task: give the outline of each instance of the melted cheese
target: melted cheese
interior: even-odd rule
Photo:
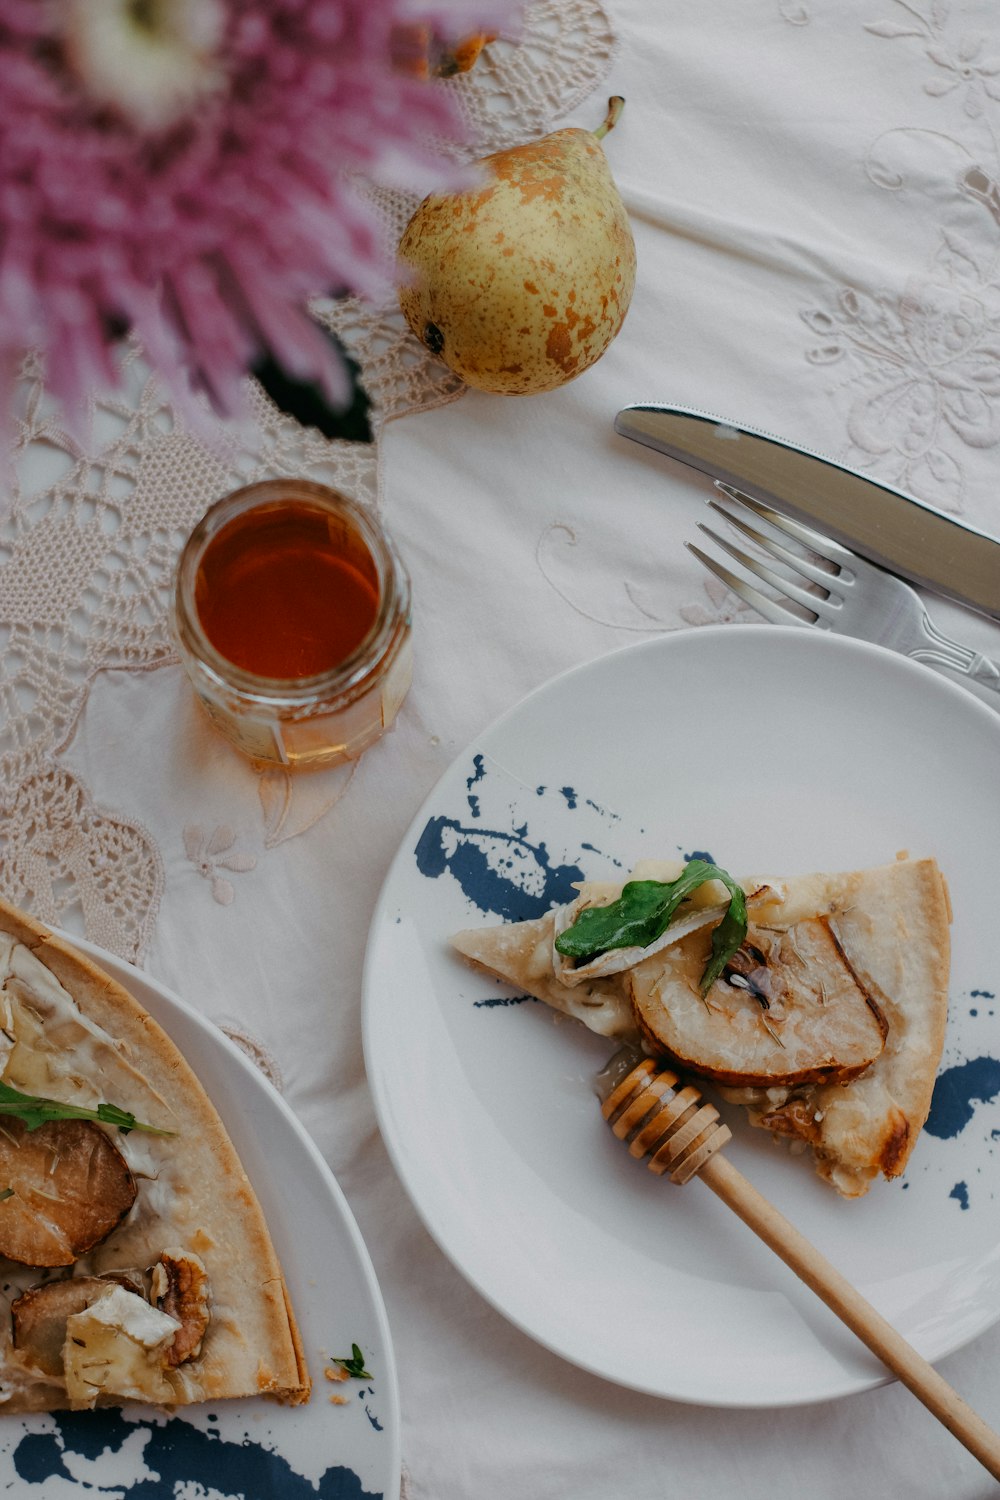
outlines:
[[[0,979],[4,1004],[5,1028],[13,1039],[3,1072],[4,1080],[28,1093],[51,1094],[53,1083],[68,1085],[73,1102],[88,1105],[100,1097],[92,1081],[100,1071],[100,1052],[106,1048],[121,1056],[121,1045],[82,1012],[56,977],[25,944],[9,942],[0,955]]]
[[[75,1408],[93,1407],[100,1396],[159,1402],[170,1401],[174,1393],[161,1361],[165,1350],[181,1326],[179,1322],[119,1285],[115,1285],[88,1308],[67,1318],[63,1359],[67,1394]]]

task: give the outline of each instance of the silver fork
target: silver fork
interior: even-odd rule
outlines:
[[[719,480],[715,487],[730,502],[727,506],[712,498],[707,503],[741,535],[785,569],[797,573],[801,583],[745,552],[701,522],[698,528],[745,570],[777,592],[782,599],[773,598],[691,543],[685,544],[695,557],[733,592],[772,623],[811,626],[872,641],[933,666],[949,668],[1000,694],[1000,665],[979,652],[951,640],[933,625],[918,594],[904,581],[831,540]],[[779,538],[750,524],[748,515],[814,555],[808,557],[790,549]]]

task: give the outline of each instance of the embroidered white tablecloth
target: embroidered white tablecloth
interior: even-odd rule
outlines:
[[[211,453],[181,431],[136,359],[133,400],[100,399],[92,452],[76,452],[47,406],[38,372],[25,382],[19,484],[1,539],[3,813],[0,884],[9,898],[140,963],[254,1051],[320,1145],[358,1218],[387,1303],[400,1373],[405,1494],[412,1500],[527,1500],[798,1495],[970,1500],[992,1493],[982,1469],[897,1385],[827,1405],[764,1413],[691,1408],[621,1390],[543,1350],[479,1298],[429,1239],[395,1176],[379,1136],[363,1069],[360,996],[364,940],[380,884],[405,827],[451,758],[489,721],[553,674],[625,643],[682,627],[753,618],[686,555],[708,486],[611,432],[614,413],[630,400],[670,400],[778,432],[921,495],[983,529],[1000,533],[1000,23],[992,0],[713,0],[669,8],[633,0],[570,0],[534,7],[525,58],[498,64],[467,86],[480,140],[492,147],[565,123],[597,126],[608,92],[627,96],[625,115],[604,146],[635,228],[640,274],[623,333],[594,370],[549,396],[506,400],[466,391],[404,339],[398,317],[335,314],[360,351],[379,412],[378,456],[295,431],[262,408],[258,429]],[[334,477],[381,511],[414,577],[416,678],[396,728],[353,768],[295,778],[243,762],[200,716],[164,628],[171,566],[185,531],[209,502],[244,476],[297,472]],[[1000,1425],[999,1329],[943,1362],[942,1371],[990,1422]],[[937,602],[938,622],[997,657],[1000,628]]]

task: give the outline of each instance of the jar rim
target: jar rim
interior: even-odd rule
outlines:
[[[174,594],[176,628],[186,648],[197,654],[202,668],[221,688],[286,709],[350,692],[375,672],[391,647],[401,618],[408,618],[410,593],[408,575],[387,533],[364,505],[332,487],[305,478],[261,480],[229,492],[212,503],[192,530],[180,554],[176,572]],[[344,659],[318,673],[296,678],[267,677],[237,665],[217,649],[205,631],[196,606],[194,591],[198,568],[207,548],[229,522],[254,510],[278,506],[282,502],[299,502],[347,520],[360,538],[374,565],[378,589],[378,606],[374,620],[363,638]]]

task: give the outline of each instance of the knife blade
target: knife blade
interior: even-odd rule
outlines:
[[[765,432],[689,408],[660,404],[633,404],[622,409],[614,419],[616,432],[742,491],[838,541],[890,571],[996,620],[1000,620],[1000,541],[902,491],[883,484],[822,455]]]

